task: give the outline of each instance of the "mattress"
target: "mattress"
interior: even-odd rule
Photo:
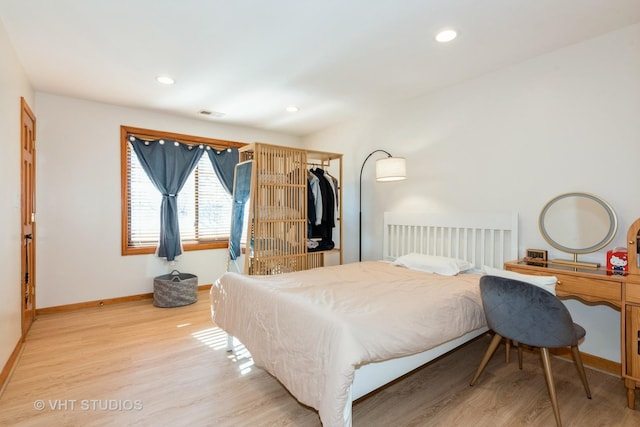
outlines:
[[[211,288],[212,320],[221,328],[241,341],[250,352],[256,365],[271,373],[302,403],[317,409],[324,426],[343,426],[343,410],[349,399],[349,390],[356,369],[363,365],[418,353],[435,347],[486,325],[479,292],[479,274],[461,274],[451,277],[422,272],[380,261],[371,261],[308,270],[272,276],[247,276],[234,273],[224,273]]]

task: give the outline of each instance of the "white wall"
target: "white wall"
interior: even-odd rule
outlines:
[[[21,105],[20,98],[24,97],[30,107],[34,108],[34,93],[15,54],[3,26],[0,21],[0,183],[0,240],[0,255],[3,280],[0,280],[0,371],[4,366],[21,337],[21,312],[20,308],[21,296],[21,244],[20,197],[21,192],[20,175],[20,119]]]
[[[243,142],[259,141],[283,145],[295,146],[300,144],[299,138],[275,133],[171,116],[148,111],[96,103],[38,92],[36,96],[38,125],[37,190],[38,249],[37,258],[37,307],[41,308],[153,292],[153,277],[170,272],[173,268],[198,275],[199,284],[211,284],[226,270],[226,252],[222,250],[190,251],[183,254],[173,265],[152,255],[121,256],[121,231],[120,126],[124,125]]]
[[[616,209],[621,228],[611,246],[624,245],[627,226],[640,215],[640,200],[635,187],[640,151],[640,25],[635,25],[392,107],[306,138],[305,147],[344,153],[344,261],[357,261],[358,175],[362,161],[370,151],[381,148],[408,159],[410,179],[400,183],[374,184],[372,160],[365,169],[363,193],[363,259],[380,258],[383,210],[445,211],[452,210],[480,211],[515,210],[520,214],[520,247],[548,248],[552,257],[560,256],[545,243],[537,230],[537,214],[551,197],[567,191],[587,191],[604,197]],[[152,255],[120,256],[120,194],[119,125],[125,125],[248,142],[256,140],[285,145],[299,145],[296,137],[173,117],[147,111],[106,105],[39,93],[35,97],[5,34],[0,27],[0,155],[1,200],[0,249],[5,280],[0,284],[0,363],[5,362],[20,336],[19,287],[20,282],[19,171],[19,98],[24,95],[38,118],[37,199],[38,221],[37,308],[151,292],[152,278],[173,268]],[[574,318],[589,330],[583,351],[613,360],[619,360],[619,313],[606,307],[591,307],[569,300]],[[188,251],[174,267],[197,274],[201,283],[211,283],[225,268],[225,251]],[[582,259],[604,260],[603,252]]]
[[[375,149],[385,149],[393,155],[407,157],[408,181],[375,184],[373,159],[366,164],[363,181],[363,259],[379,259],[382,254],[382,212],[386,210],[437,211],[483,211],[516,210],[520,219],[520,257],[527,247],[549,249],[551,258],[568,257],[553,250],[540,235],[537,224],[538,214],[546,202],[556,195],[571,191],[584,191],[600,195],[613,206],[619,218],[619,231],[610,246],[625,246],[627,228],[640,214],[640,200],[637,181],[640,174],[640,25],[634,25],[453,86],[429,95],[403,102],[376,113],[305,138],[305,147],[344,152],[345,262],[357,261],[358,221],[358,177],[361,165],[367,154]],[[590,307],[571,300],[566,302],[576,321],[587,328],[588,334],[582,350],[612,360],[620,360],[619,335],[619,312],[606,306]],[[604,262],[604,251],[579,258]]]

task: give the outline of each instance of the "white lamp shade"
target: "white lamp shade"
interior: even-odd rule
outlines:
[[[397,181],[406,179],[406,162],[405,158],[395,157],[385,157],[387,158],[380,159],[376,161],[376,181]]]

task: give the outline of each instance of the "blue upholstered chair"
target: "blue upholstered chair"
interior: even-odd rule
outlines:
[[[588,398],[592,398],[577,343],[586,335],[585,329],[574,323],[568,310],[556,296],[541,288],[521,281],[494,276],[487,275],[480,278],[480,291],[488,326],[495,334],[470,384],[474,385],[490,360],[502,338],[518,343],[519,366],[522,370],[522,344],[540,348],[543,367],[557,426],[561,426],[561,421],[554,382],[550,362],[549,348],[571,347],[574,362]]]

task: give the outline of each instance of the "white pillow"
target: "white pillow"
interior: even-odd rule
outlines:
[[[449,257],[428,255],[416,253],[411,253],[402,256],[396,259],[392,264],[403,266],[412,269],[448,276],[453,276],[459,273],[470,269],[474,267],[472,264],[464,260]]]
[[[553,276],[541,276],[524,274],[495,268],[487,266],[484,266],[485,273],[489,275],[522,281],[528,283],[538,286],[554,295],[556,295],[555,289],[557,280],[557,277]]]

